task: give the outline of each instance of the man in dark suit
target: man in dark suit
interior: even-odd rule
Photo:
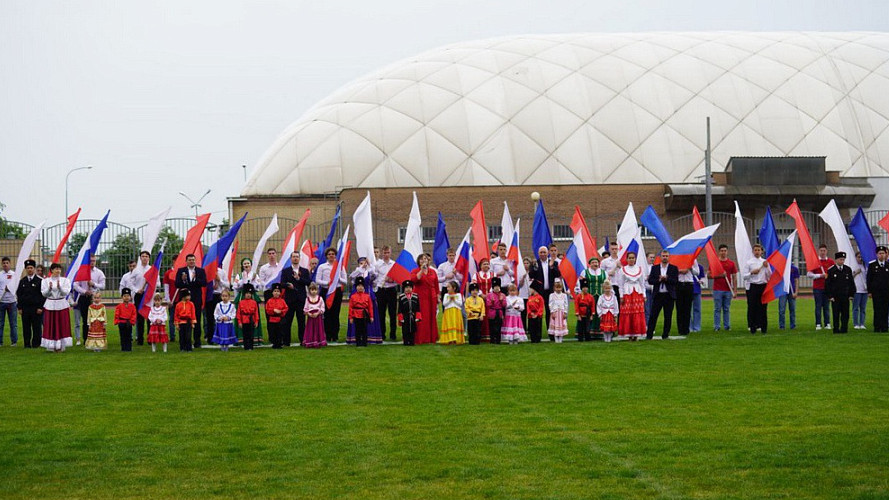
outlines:
[[[175,285],[177,289],[185,289],[189,290],[196,313],[196,323],[193,329],[193,342],[194,348],[200,348],[201,344],[200,340],[202,328],[201,327],[201,314],[199,313],[202,309],[207,282],[205,270],[196,266],[196,258],[194,254],[188,254],[186,257],[186,267],[179,268],[176,273],[176,280]]]
[[[554,283],[556,278],[562,278],[557,264],[553,256],[549,255],[548,247],[542,246],[538,250],[538,259],[533,263],[528,275],[531,280],[529,286],[543,296],[546,320],[546,325],[549,324],[550,311],[549,310],[549,297],[553,290]]]
[[[16,293],[17,304],[22,320],[24,343],[24,348],[40,348],[42,335],[43,308],[46,300],[41,291],[42,280],[36,273],[36,261],[29,259],[25,261],[26,276],[19,281]]]
[[[832,306],[833,325],[834,333],[847,333],[849,317],[849,303],[856,290],[852,271],[850,267],[844,265],[846,253],[841,251],[835,254],[835,264],[827,270],[827,276],[825,282],[825,291]]]
[[[889,332],[889,261],[889,249],[885,246],[879,246],[877,249],[877,259],[869,264],[866,277],[868,293],[871,295],[872,299],[874,314],[873,324],[874,332],[880,332],[884,333]]]
[[[670,252],[664,249],[661,253],[661,263],[651,268],[648,281],[652,288],[653,299],[647,327],[647,339],[652,339],[659,314],[662,309],[664,313],[664,321],[662,339],[667,339],[670,334],[673,310],[679,273],[678,269],[675,265],[669,264]]]
[[[282,282],[284,289],[284,299],[288,309],[284,319],[282,344],[288,345],[292,342],[292,326],[294,315],[296,316],[298,329],[298,340],[302,345],[305,327],[305,317],[304,308],[307,295],[307,287],[311,282],[311,276],[308,270],[299,266],[300,257],[299,252],[295,251],[290,255],[291,268],[282,271]]]

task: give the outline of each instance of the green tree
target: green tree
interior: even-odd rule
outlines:
[[[179,253],[184,243],[183,239],[169,226],[164,226],[161,230],[152,250],[152,256],[156,256],[162,245],[165,241],[164,254],[162,261],[162,265],[164,270],[173,264],[173,256]]]
[[[68,257],[68,262],[71,262],[77,255],[83,245],[86,241],[89,236],[85,233],[75,233],[71,234],[66,245],[66,249]]]
[[[137,257],[141,246],[141,242],[137,234],[133,231],[127,231],[118,234],[115,238],[111,247],[101,255],[101,261],[105,263],[103,271],[110,277],[119,278],[128,271],[127,266],[128,261]]]
[[[6,218],[1,215],[0,216],[0,238],[9,239],[24,239],[27,234],[23,227],[19,226],[19,225],[8,222]],[[0,215],[7,205],[0,202]]]

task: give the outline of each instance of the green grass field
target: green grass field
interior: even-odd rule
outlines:
[[[61,355],[9,347],[0,348],[0,498],[330,498],[789,498],[889,498],[889,336],[853,330],[847,336],[812,330],[812,300],[801,299],[797,331],[778,331],[775,321],[777,306],[771,305],[772,328],[767,336],[744,333],[744,302],[734,301],[732,332],[693,334],[688,340],[578,344],[440,346],[303,349],[180,353],[152,354],[146,345],[129,354],[117,351],[116,330],[109,331],[110,351],[96,354],[76,347]],[[704,330],[712,325],[712,303],[704,301]]]

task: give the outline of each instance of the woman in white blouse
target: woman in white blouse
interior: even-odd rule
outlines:
[[[41,346],[52,352],[61,352],[72,345],[71,330],[71,323],[67,298],[72,288],[71,282],[65,277],[61,276],[62,266],[54,262],[50,267],[51,276],[43,280],[41,284],[41,291],[46,300],[44,308],[44,325]]]

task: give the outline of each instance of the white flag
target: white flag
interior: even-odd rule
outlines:
[[[413,192],[413,202],[408,221],[404,241],[404,250],[411,254],[415,260],[423,253],[422,240],[422,233],[420,212],[416,192]]]
[[[749,238],[738,203],[735,200],[735,213],[736,225],[734,238],[736,255],[738,260],[738,269],[743,268],[744,264],[753,257],[753,253],[751,244]],[[744,279],[744,285],[745,289],[749,289],[749,285]]]
[[[500,243],[506,244],[507,250],[511,246],[515,229],[513,225],[507,202],[504,200],[504,207],[501,224],[502,233],[501,231]]]
[[[145,251],[152,252],[153,247],[155,244],[159,234],[163,227],[170,211],[172,207],[169,207],[165,210],[163,210],[150,219],[144,230],[141,251]],[[138,266],[141,266],[141,261],[139,261]]]
[[[624,218],[618,230],[617,237],[617,242],[619,246],[618,257],[623,262],[624,256],[638,236],[639,228],[632,203],[630,202]],[[637,262],[639,257],[637,248]]]
[[[258,263],[263,253],[266,244],[269,238],[276,233],[279,229],[277,218],[277,214],[275,213],[268,227],[260,239],[254,252],[252,260],[253,264],[247,280],[250,280],[256,273],[260,267]]]
[[[19,252],[15,267],[13,278],[7,283],[7,289],[14,295],[16,294],[19,281],[24,271],[24,263],[30,256],[35,243],[45,224],[45,221],[43,221],[35,227],[34,227],[25,239]],[[0,290],[0,296],[4,292]]]
[[[837,243],[838,250],[846,253],[845,265],[849,266],[854,273],[859,270],[859,266],[844,223],[834,200],[832,198],[819,215],[830,227]]]
[[[354,212],[353,217],[355,244],[355,248],[359,258],[365,257],[372,267],[375,263],[373,227],[373,222],[371,210],[371,197],[368,190],[366,197]]]

